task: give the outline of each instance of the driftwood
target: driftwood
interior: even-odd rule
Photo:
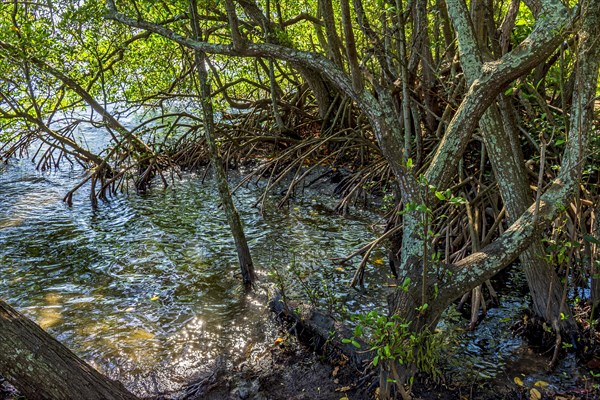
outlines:
[[[297,305],[285,300],[280,291],[275,291],[271,297],[269,304],[270,310],[276,314],[280,320],[290,326],[289,331],[295,334],[301,342],[308,345],[317,352],[326,356],[329,361],[344,363],[348,362],[358,370],[363,371],[370,363],[372,356],[366,344],[358,339],[354,340],[361,344],[360,350],[350,343],[343,343],[342,340],[353,337],[353,332],[338,321],[313,307],[305,305]]]

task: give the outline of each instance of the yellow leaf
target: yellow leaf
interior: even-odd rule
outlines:
[[[338,267],[334,269],[336,270],[335,271],[341,272],[345,272],[345,271],[342,267]]]
[[[274,345],[276,345],[276,346],[281,344],[284,340],[283,338],[279,337],[274,341]]]
[[[351,400],[346,396],[343,397],[338,400]]]
[[[530,390],[530,399],[533,400],[540,400],[542,399],[542,395],[541,394],[537,389],[534,388]]]
[[[383,258],[379,257],[380,258],[377,258],[373,260],[373,264],[378,265],[384,265],[385,262]]]
[[[543,381],[536,381],[534,384],[535,387],[545,388],[550,385],[548,384],[550,383]]]
[[[344,386],[340,388],[336,388],[335,391],[338,392],[346,392],[351,390],[351,387],[349,386]]]
[[[514,377],[514,380],[515,384],[520,385],[518,386],[523,386],[523,382],[521,378],[517,376],[518,377]]]
[[[151,301],[155,301],[159,299],[159,296],[157,295],[154,296],[150,298]]]

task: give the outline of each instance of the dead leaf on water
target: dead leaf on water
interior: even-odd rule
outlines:
[[[530,399],[533,400],[541,400],[542,398],[542,396],[538,389],[532,388],[530,391]]]
[[[335,391],[338,392],[346,392],[351,390],[352,388],[349,386],[344,386],[340,388],[336,388]]]
[[[523,386],[523,382],[521,378],[517,376],[513,378],[514,382],[514,383],[520,386]]]
[[[280,337],[279,337],[274,341],[274,345],[276,346],[281,344],[282,342],[283,344],[284,339]]]
[[[549,384],[548,382],[543,381],[539,380],[541,381],[536,381],[534,384],[535,387],[545,388],[550,385]]]
[[[333,377],[336,377],[339,371],[339,366],[336,366],[333,371],[332,374]]]

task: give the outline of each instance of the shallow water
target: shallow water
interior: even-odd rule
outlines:
[[[14,160],[0,174],[0,270],[0,295],[88,361],[113,378],[119,379],[140,394],[173,390],[204,369],[218,356],[242,354],[247,347],[265,340],[265,331],[275,331],[261,303],[244,295],[237,272],[235,248],[218,201],[216,189],[210,180],[203,183],[195,174],[186,176],[167,189],[158,186],[145,195],[122,194],[92,210],[85,191],[76,195],[71,209],[63,203],[62,197],[83,175],[82,171],[68,169],[39,173],[28,160]],[[368,228],[374,216],[357,214],[354,218],[343,218],[327,211],[335,200],[306,198],[306,202],[280,211],[268,204],[263,213],[252,207],[261,192],[259,187],[238,189],[235,198],[243,219],[257,271],[262,282],[277,281],[278,275],[287,282],[296,282],[286,290],[319,301],[324,308],[342,300],[352,312],[368,305],[355,290],[345,288],[354,270],[334,265],[329,259],[347,255],[376,235]]]
[[[142,395],[175,390],[210,368],[217,357],[239,358],[256,346],[265,346],[277,330],[262,302],[244,295],[237,272],[235,252],[213,183],[191,173],[168,188],[155,187],[146,194],[121,194],[93,210],[84,189],[75,196],[72,208],[61,201],[66,192],[85,175],[81,169],[70,168],[40,173],[29,160],[12,160],[0,174],[0,295],[110,377],[121,380],[132,390]],[[379,217],[366,211],[355,210],[352,217],[346,219],[331,212],[336,200],[320,192],[307,190],[301,201],[281,210],[274,207],[278,199],[267,201],[264,213],[253,207],[262,188],[252,185],[240,188],[235,195],[261,282],[278,285],[285,280],[287,292],[340,314],[366,310],[376,302],[382,303],[386,270],[381,253],[374,253],[367,272],[367,287],[363,293],[346,288],[356,267],[333,264],[330,259],[347,255],[376,236],[369,225]],[[531,387],[538,381],[548,382],[553,393],[580,387],[586,371],[577,369],[572,358],[567,358],[553,374],[544,372],[545,362],[529,352],[521,339],[514,337],[509,329],[521,310],[528,306],[528,299],[522,297],[524,281],[517,268],[501,291],[501,306],[492,310],[474,333],[463,333],[467,321],[448,317],[439,327],[450,340],[447,362],[452,375],[464,382],[512,385],[516,375]]]

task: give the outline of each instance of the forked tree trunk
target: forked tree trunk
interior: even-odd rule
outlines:
[[[592,129],[593,105],[598,79],[598,72],[600,64],[600,46],[596,45],[600,38],[600,2],[590,1],[584,3],[583,11],[584,15],[582,28],[579,32],[580,41],[576,67],[576,89],[571,113],[568,143],[562,158],[559,175],[541,197],[539,203],[531,206],[496,240],[492,244],[454,264],[447,266],[447,276],[443,276],[440,281],[431,278],[427,284],[430,293],[434,293],[434,286],[441,288],[429,306],[425,314],[419,315],[414,310],[421,304],[420,297],[422,293],[418,263],[410,259],[404,267],[415,283],[411,285],[406,290],[396,290],[390,300],[391,311],[413,323],[410,327],[417,332],[425,327],[434,325],[448,305],[463,293],[484,282],[509,264],[517,257],[541,234],[543,230],[562,211],[580,182]],[[415,243],[403,243],[403,249],[411,250]],[[418,238],[415,234],[405,233],[405,238]],[[409,379],[410,368],[400,378]]]
[[[482,135],[502,197],[507,209],[510,225],[532,204],[533,200],[526,177],[522,152],[516,135],[511,128],[510,114],[507,109],[501,114],[497,104],[492,104],[482,117],[479,124]],[[556,320],[563,331],[571,336],[576,332],[577,327],[570,310],[562,301],[563,288],[557,275],[545,260],[544,251],[540,240],[534,240],[529,247],[520,256],[532,298],[534,313],[551,323]],[[468,11],[462,1],[451,0],[447,2],[449,11],[456,28],[467,32],[471,26],[475,27],[470,34],[459,35],[461,63],[469,86],[483,74],[483,51],[479,49],[486,42],[481,24],[470,23]]]
[[[82,360],[37,325],[0,299],[0,373],[29,400],[47,399],[56,400],[113,400],[138,399],[134,395],[127,391],[121,383],[111,380],[100,373]]]

